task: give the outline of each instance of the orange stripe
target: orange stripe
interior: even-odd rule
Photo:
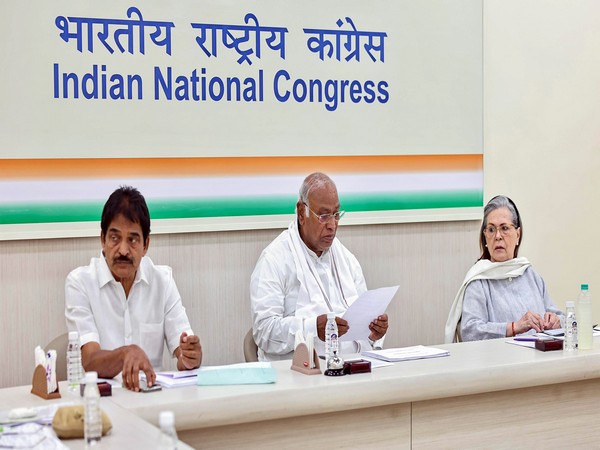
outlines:
[[[122,158],[58,159],[0,159],[0,179],[16,179],[89,178],[148,177],[237,176],[303,174],[319,171],[331,174],[356,173],[441,171],[466,171],[483,170],[483,154],[461,154],[459,155],[389,155],[367,156],[298,156],[254,157],[158,158]]]

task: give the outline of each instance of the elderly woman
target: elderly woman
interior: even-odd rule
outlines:
[[[445,330],[445,342],[479,340],[514,336],[525,333],[531,334],[545,330],[559,328],[561,324],[560,316],[564,313],[557,309],[549,297],[543,280],[525,257],[517,257],[523,234],[521,219],[514,201],[504,196],[496,196],[485,206],[480,237],[480,244],[482,255],[476,264],[469,270],[452,306]]]

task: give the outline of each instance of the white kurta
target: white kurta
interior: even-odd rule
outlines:
[[[65,313],[68,331],[78,331],[82,347],[89,342],[97,342],[103,350],[111,350],[127,345],[135,344],[144,350],[155,370],[161,367],[165,340],[171,356],[179,344],[180,334],[185,331],[188,335],[193,334],[170,268],[166,266],[154,265],[149,257],[143,257],[127,299],[122,285],[115,280],[103,256],[92,258],[89,265],[77,268],[68,275],[65,285],[66,302]]]
[[[306,337],[310,334],[316,336],[316,318],[332,310],[338,316],[342,316],[346,310],[367,288],[360,264],[353,254],[344,247],[336,237],[331,247],[319,257],[304,244],[299,235],[295,220],[289,228],[280,234],[261,254],[251,277],[250,289],[253,324],[253,336],[259,348],[259,359],[264,361],[291,358],[294,347],[296,333],[301,330]],[[371,348],[370,342],[348,342],[340,341],[340,353],[345,354]],[[315,337],[315,347],[320,355],[324,353],[324,343]]]

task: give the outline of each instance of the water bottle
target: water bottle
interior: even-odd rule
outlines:
[[[326,362],[330,360],[334,356],[334,352],[338,354],[338,330],[334,312],[327,312],[327,321],[325,329],[325,350]]]
[[[68,335],[69,343],[68,341],[67,356],[67,371],[68,389],[69,391],[79,393],[81,380],[83,377],[83,370],[81,362],[81,354],[79,342],[79,336],[77,331],[71,331]]]
[[[578,333],[578,350],[587,350],[592,348],[593,329],[592,316],[591,295],[588,288],[588,284],[581,284],[581,288],[578,300],[577,311]]]
[[[175,426],[174,417],[174,413],[171,411],[162,411],[159,416],[159,420],[160,434],[158,442],[158,448],[161,450],[175,450],[177,447],[178,439]]]
[[[577,322],[575,312],[575,305],[573,301],[566,301],[566,313],[564,331],[565,338],[564,343],[564,351],[573,351],[577,349],[578,342],[577,327]]]
[[[97,372],[91,372],[86,372],[85,377],[84,402],[84,436],[87,447],[95,446],[100,444],[102,433],[102,424],[100,406],[100,395],[97,383]]]

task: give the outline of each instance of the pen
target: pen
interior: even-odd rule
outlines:
[[[534,337],[514,337],[516,338],[512,338],[516,341],[534,342],[538,340],[538,338]]]

